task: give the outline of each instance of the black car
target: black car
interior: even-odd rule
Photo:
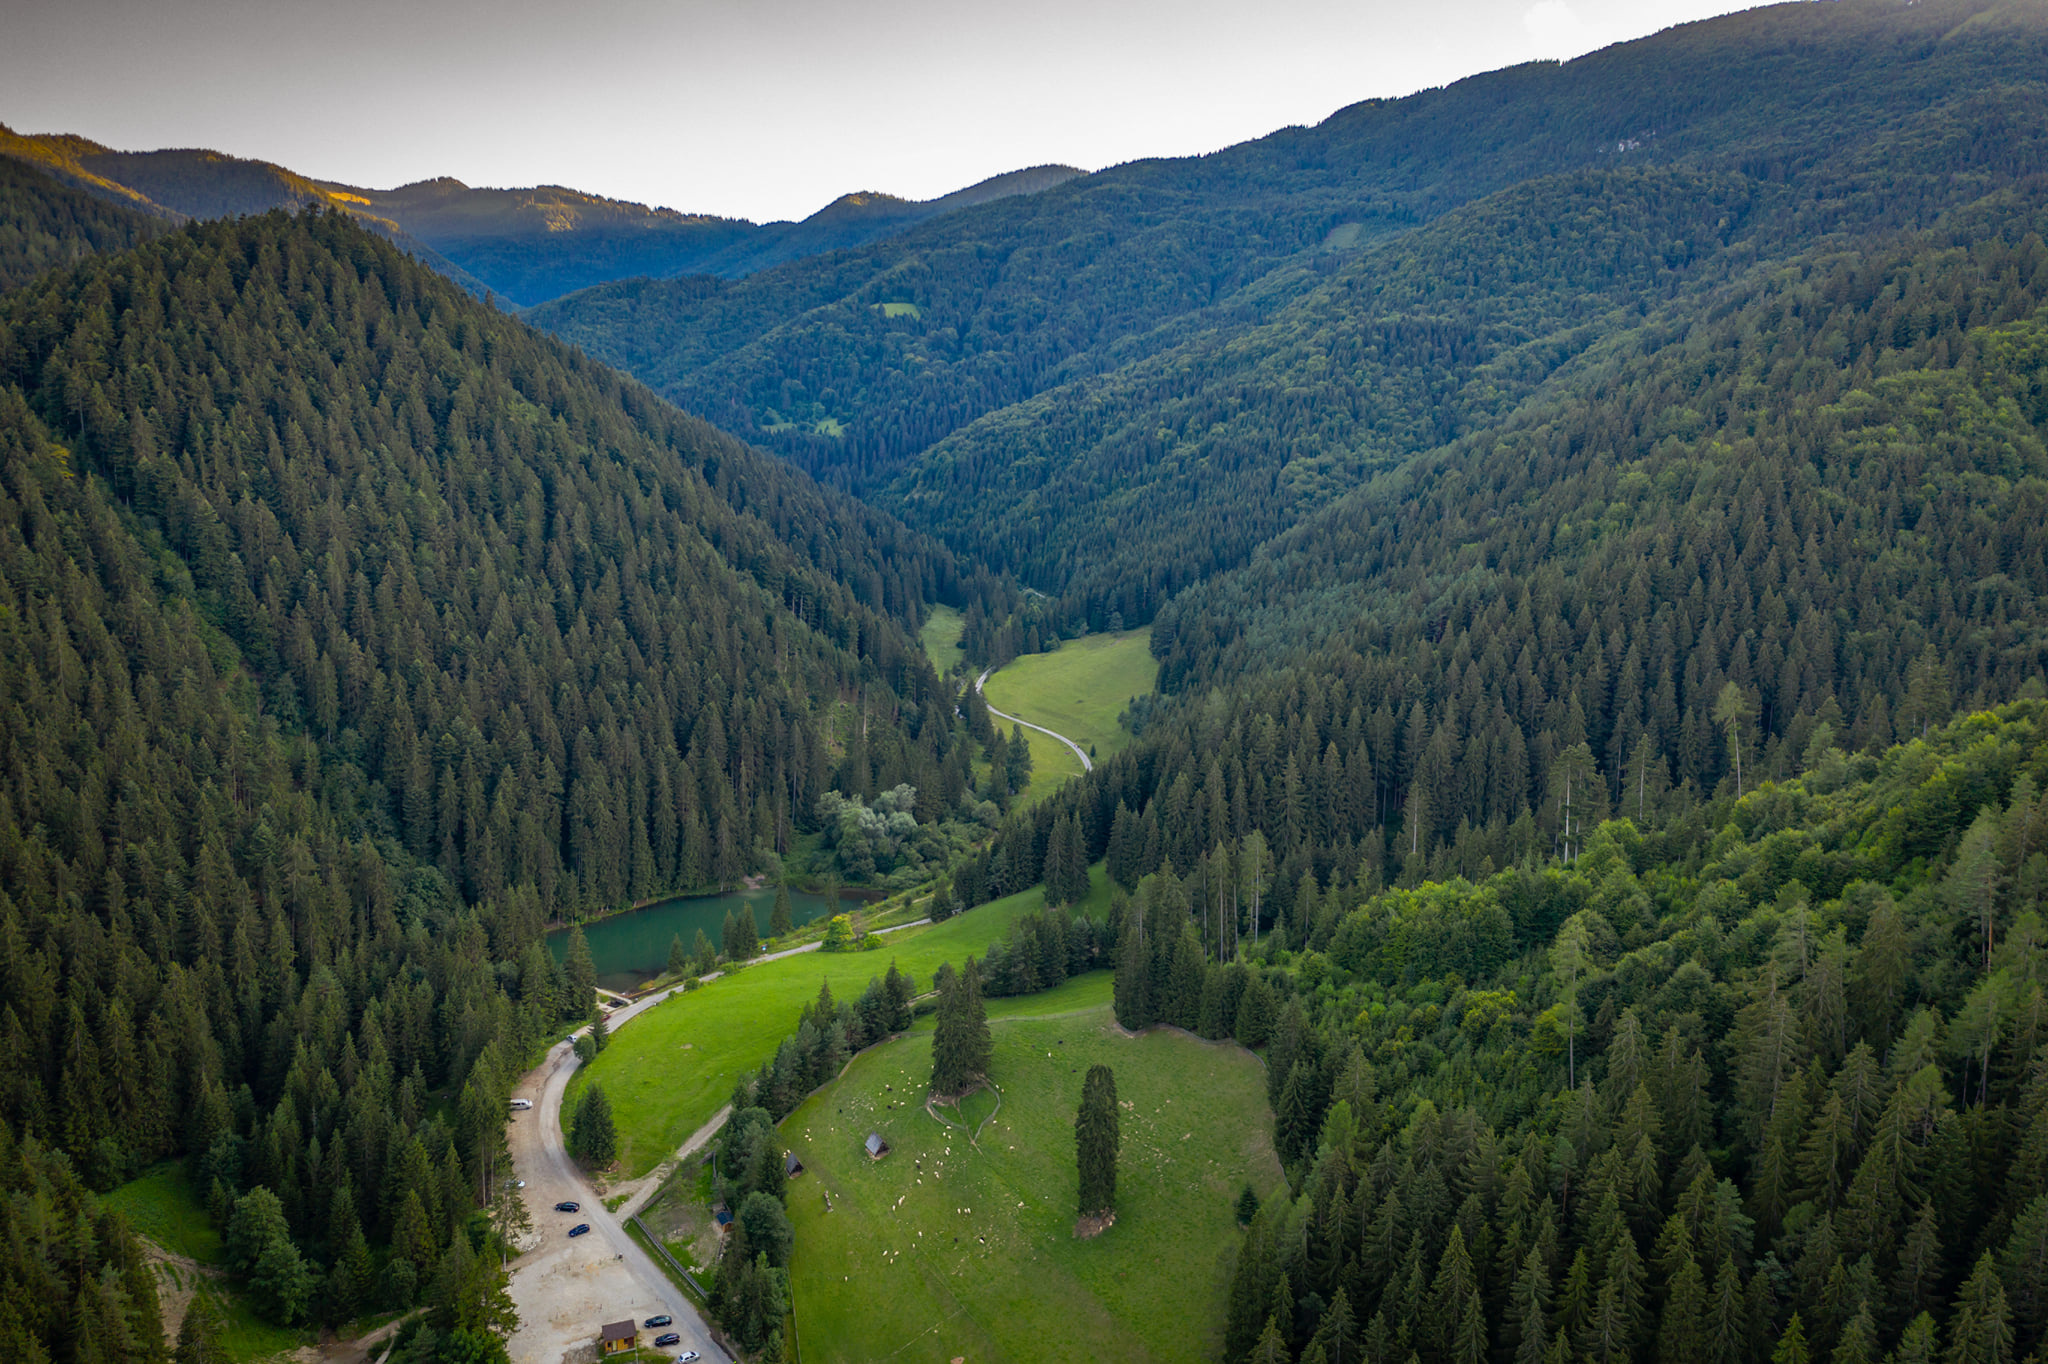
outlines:
[[[673,1317],[668,1314],[660,1314],[646,1319],[643,1324],[643,1329],[651,1329],[670,1326],[673,1322]]]
[[[554,1204],[554,1211],[569,1213],[575,1213],[580,1211],[580,1203],[573,1201],[565,1201]]]
[[[681,1339],[679,1333],[673,1332],[668,1332],[656,1338],[653,1344],[657,1347],[665,1347],[679,1344]]]
[[[591,1229],[589,1224],[577,1224],[568,1231],[567,1235],[571,1238],[578,1237],[588,1233]]]

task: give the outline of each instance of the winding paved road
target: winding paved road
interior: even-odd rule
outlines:
[[[1072,740],[1053,730],[996,709],[993,705],[988,705],[989,712],[998,717],[1049,736],[1069,748],[1079,759],[1085,772],[1092,771],[1093,763],[1088,753]],[[977,679],[975,686],[977,692],[982,693],[986,681],[995,669],[991,668],[983,671]]]
[[[580,1062],[569,1041],[555,1043],[542,1065],[522,1079],[515,1094],[534,1100],[534,1108],[513,1120],[512,1156],[542,1238],[539,1248],[522,1256],[514,1270],[514,1297],[522,1312],[522,1325],[509,1344],[512,1358],[520,1364],[559,1364],[566,1347],[593,1342],[601,1323],[630,1315],[638,1322],[658,1313],[672,1315],[684,1349],[695,1350],[707,1361],[727,1361],[695,1308],[608,1210],[566,1151],[561,1134],[561,1107],[567,1084]],[[666,997],[666,993],[619,1009],[607,1019],[615,1028]],[[582,1203],[576,1214],[555,1213],[554,1204],[568,1199]],[[589,1235],[569,1240],[566,1231],[578,1221],[590,1225]]]
[[[601,1324],[629,1315],[638,1321],[663,1312],[672,1316],[683,1350],[696,1350],[706,1362],[729,1360],[694,1307],[613,1215],[566,1150],[560,1111],[569,1079],[581,1063],[568,1039],[552,1046],[543,1062],[519,1081],[512,1094],[533,1102],[533,1108],[511,1117],[507,1142],[540,1238],[538,1245],[521,1256],[513,1267],[513,1295],[523,1322],[508,1344],[514,1364],[558,1364],[570,1350],[593,1341]],[[677,986],[614,1010],[606,1019],[612,1032],[682,990]],[[820,949],[816,942],[755,959],[755,964]],[[677,1154],[685,1155],[715,1132],[716,1117]],[[575,1215],[553,1212],[555,1203],[574,1200],[582,1205]],[[569,1240],[566,1231],[580,1221],[592,1228],[587,1235]],[[623,1209],[630,1215],[644,1202],[652,1189],[644,1189]],[[922,919],[880,930],[888,933],[930,922]]]

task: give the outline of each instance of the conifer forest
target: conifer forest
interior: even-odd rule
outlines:
[[[395,1364],[558,1363],[551,1322],[589,1311],[544,1267],[587,1252],[641,1277],[683,1344],[711,1359],[857,1358],[814,1286],[835,1279],[886,1315],[897,1248],[820,1270],[866,1179],[897,1178],[891,1120],[991,1153],[1036,1085],[1019,1020],[1090,1014],[1120,1043],[1172,1029],[1261,1067],[1265,1099],[1218,1187],[1214,1285],[1170,1357],[1238,1364],[2041,1364],[2048,1359],[2048,14],[2037,0],[1774,4],[1342,111],[1204,156],[1021,171],[930,201],[850,196],[800,224],[660,213],[551,186],[541,201],[439,181],[375,194],[217,152],[118,153],[82,137],[0,131],[0,1356],[40,1364],[253,1364],[327,1346]],[[1046,1044],[1060,1144],[1028,1193],[1061,1218],[1060,1239],[995,1270],[1020,1284],[1072,1256],[1142,1290],[1148,1264],[1115,1259],[1152,1197],[1145,1055],[1068,1065]],[[1060,724],[997,693],[1084,640],[1138,636],[1156,680],[1143,694],[1081,697],[1110,739],[1060,746]],[[641,963],[593,955],[613,919],[712,894],[724,912]],[[797,1159],[827,1117],[864,1126],[827,1169]],[[665,1028],[678,1040],[629,1064],[616,1037]],[[871,1114],[853,1080],[907,1057]],[[1048,1339],[1045,1358],[1095,1358],[1088,1340]],[[688,1233],[647,1228],[687,1204]]]

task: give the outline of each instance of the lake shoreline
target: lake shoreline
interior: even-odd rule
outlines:
[[[699,899],[712,899],[763,891],[771,888],[764,875],[745,877],[738,886],[673,892],[655,896],[578,920],[555,919],[543,924],[543,938],[565,932],[572,927],[596,925],[619,917],[677,901]],[[838,893],[842,901],[874,904],[886,899],[890,893],[870,887],[841,886]],[[824,894],[822,883],[818,888],[792,883],[791,893],[821,898]]]

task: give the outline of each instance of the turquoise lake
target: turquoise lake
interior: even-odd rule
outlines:
[[[665,969],[672,939],[679,935],[687,952],[700,928],[715,948],[719,946],[726,913],[744,908],[754,913],[758,934],[766,939],[774,901],[773,887],[718,895],[678,897],[583,924],[601,987],[623,993],[638,988]],[[797,927],[810,922],[825,913],[824,897],[791,890],[792,918]],[[566,958],[567,929],[548,934],[548,947],[558,961]],[[855,907],[851,897],[842,902],[842,909]]]

